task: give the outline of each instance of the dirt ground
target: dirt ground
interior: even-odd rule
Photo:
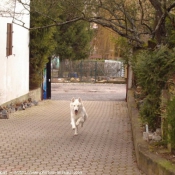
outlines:
[[[151,150],[156,154],[157,154],[163,158],[169,161],[173,164],[175,165],[175,151],[171,152],[163,145],[162,145],[159,143],[155,144],[157,143],[152,143],[154,144],[150,144],[150,150]]]
[[[83,101],[125,101],[126,99],[126,84],[112,84],[106,83],[108,84],[89,83],[52,83],[51,90],[52,90],[51,95],[51,99],[54,100],[68,100],[72,99],[72,97],[78,98],[78,97],[82,98]]]

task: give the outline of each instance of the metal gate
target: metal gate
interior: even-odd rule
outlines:
[[[89,82],[103,82],[113,79],[120,77],[124,77],[124,66],[123,62],[119,61],[108,60],[102,61],[81,60],[74,61],[65,60],[59,63],[59,67],[56,68],[56,66],[52,65],[52,81],[55,79],[62,81],[68,81]],[[54,60],[52,64],[55,62]]]

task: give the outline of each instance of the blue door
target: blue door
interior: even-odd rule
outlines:
[[[51,99],[51,58],[49,58],[49,61],[46,65],[43,71],[43,99]]]

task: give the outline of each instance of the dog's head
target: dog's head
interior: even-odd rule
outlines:
[[[82,107],[82,102],[81,98],[75,99],[76,98],[72,98],[71,101],[70,106],[73,111],[75,114],[76,115],[79,113]]]

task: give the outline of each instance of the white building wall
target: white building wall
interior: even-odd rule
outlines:
[[[12,23],[12,19],[10,18],[0,17],[0,105],[7,102],[24,95],[28,93],[29,91],[29,30],[26,29],[20,26],[13,24],[13,52],[12,50],[13,55],[6,57],[6,47],[7,27],[7,23]],[[26,16],[23,20],[28,27],[30,22],[29,20],[29,16]]]

